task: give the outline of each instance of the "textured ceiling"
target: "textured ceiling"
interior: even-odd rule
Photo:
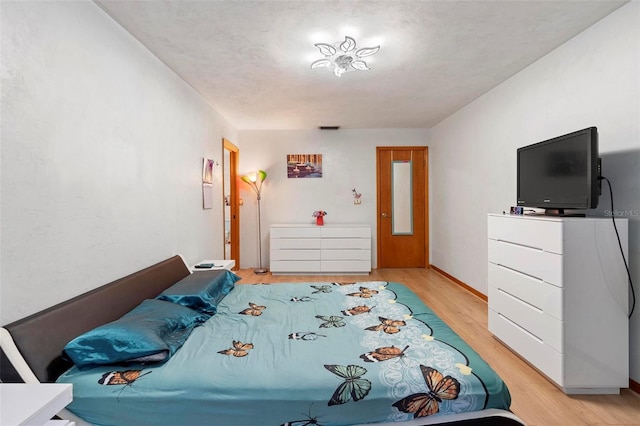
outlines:
[[[139,1],[101,0],[97,4],[187,82],[238,129],[299,129],[338,125],[344,128],[429,128],[568,40],[625,3],[613,0],[511,1],[444,1],[375,1],[245,0],[183,1],[143,0]],[[314,43],[336,43],[346,36],[354,37],[358,48],[380,45],[380,52],[365,58],[370,70],[348,72],[338,79],[329,68],[311,69],[309,64],[324,57]]]

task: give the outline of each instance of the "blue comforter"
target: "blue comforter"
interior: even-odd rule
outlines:
[[[74,367],[59,378],[57,382],[74,383],[74,400],[68,409],[90,422],[99,425],[273,425],[294,424],[347,425],[371,422],[397,421],[493,408],[509,409],[510,397],[506,386],[492,369],[412,292],[401,284],[382,282],[359,282],[355,283],[305,283],[262,285],[239,285],[218,304],[218,312],[203,325],[194,329],[186,343],[165,363],[158,365],[107,366],[81,371]]]

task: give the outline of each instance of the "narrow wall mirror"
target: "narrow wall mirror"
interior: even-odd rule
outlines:
[[[409,160],[393,161],[392,166],[392,235],[413,235],[413,201],[412,196],[413,192],[412,187],[412,162]]]

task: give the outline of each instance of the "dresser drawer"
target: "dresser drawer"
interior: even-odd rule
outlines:
[[[488,216],[488,238],[528,246],[559,254],[563,253],[563,226],[562,222],[558,221],[535,219],[528,219],[524,217],[494,216]]]
[[[321,239],[306,239],[302,238],[298,239],[281,238],[273,239],[273,237],[270,241],[270,249],[274,250],[289,249],[321,249]]]
[[[371,271],[371,261],[355,260],[323,260],[321,263],[321,272],[343,272],[347,273],[354,272],[365,272],[367,273]]]
[[[341,250],[343,249],[327,250],[326,249],[321,251],[321,258],[323,261],[328,260],[360,260],[371,261],[371,250]]]
[[[371,243],[370,239],[350,238],[337,238],[333,239],[321,239],[321,249],[361,249],[371,250]]]
[[[371,238],[371,227],[359,227],[321,227],[321,238],[346,238],[350,237],[359,238]]]
[[[542,341],[494,310],[489,309],[489,330],[497,337],[559,385],[564,387],[564,356],[549,346],[544,344]]]
[[[313,226],[299,226],[297,227],[293,226],[289,227],[281,226],[270,226],[270,238],[320,238],[321,234],[321,227]]]
[[[371,226],[362,224],[316,226],[301,224],[282,224],[270,226],[270,268],[273,273],[308,273],[312,274],[325,273],[369,273],[371,269]]]
[[[488,263],[488,281],[489,285],[502,290],[518,298],[523,300],[553,317],[560,320],[563,320],[563,299],[564,289],[523,274],[511,269],[491,263]],[[488,303],[492,303],[491,297]]]
[[[490,239],[488,242],[488,258],[489,262],[509,268],[530,276],[561,287],[563,286],[563,263],[561,255],[527,247]]]
[[[514,296],[501,289],[489,285],[489,291],[490,309],[495,311],[508,319],[523,329],[560,353],[564,353],[563,344],[563,322],[549,315],[523,300]]]
[[[273,250],[273,248],[270,252],[270,260],[321,260],[321,250]]]
[[[270,260],[270,268],[272,273],[285,272],[307,272],[320,271],[320,260],[315,261],[311,260],[298,261],[288,260],[279,261],[277,260]]]

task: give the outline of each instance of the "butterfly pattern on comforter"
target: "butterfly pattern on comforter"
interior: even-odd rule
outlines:
[[[428,416],[439,412],[439,404],[445,400],[452,400],[457,398],[460,390],[460,384],[457,379],[450,376],[443,376],[440,372],[433,368],[419,365],[427,387],[427,392],[422,392],[410,395],[394,403],[393,406],[406,413],[413,413],[415,418]]]
[[[391,404],[402,413],[412,414],[414,418],[428,416],[438,413],[442,402],[457,399],[460,391],[460,382],[450,375],[445,376],[437,369],[420,364],[419,367],[424,379],[425,387],[424,391],[411,394]],[[345,380],[336,389],[327,403],[328,406],[344,404],[350,401],[356,402],[366,398],[372,386],[370,381],[362,377],[368,370],[360,365],[348,364],[350,365],[324,365],[324,368]],[[373,349],[359,357],[363,362],[379,362],[403,358],[410,345],[405,345],[403,349],[392,345]],[[349,286],[343,293],[348,297],[371,299],[386,289],[386,283],[381,283],[377,288],[354,283],[334,283],[334,285]],[[377,316],[379,323],[363,328],[367,331],[381,331],[390,335],[399,333],[408,321]],[[343,316],[333,315],[314,315],[318,319],[324,321],[319,328],[337,328],[346,326]],[[342,315],[351,316],[370,313],[374,306],[368,305],[360,305],[339,311]],[[290,333],[287,338],[297,340],[316,340],[318,335],[314,333]],[[311,294],[326,293],[332,292],[331,285],[310,285]],[[460,374],[470,375],[471,370],[466,359],[464,363],[454,363]],[[430,333],[421,335],[425,342],[433,342],[432,331],[425,322],[418,321]],[[292,297],[290,301],[310,300],[309,296]],[[401,317],[412,319],[413,314],[404,312]],[[395,298],[386,300],[390,306],[396,303]],[[357,292],[350,289],[357,284]]]
[[[140,409],[139,419],[144,418],[138,401],[146,401],[166,389],[181,389],[180,405],[194,425],[215,417],[221,424],[248,425],[334,425],[407,420],[419,417],[479,410],[492,407],[508,409],[510,401],[508,392],[493,370],[409,290],[400,284],[374,281],[365,282],[277,284],[266,286],[239,285],[219,303],[217,314],[194,331],[183,347],[165,365],[145,366],[145,371],[158,371],[130,387],[120,401],[106,402],[103,412],[109,423],[119,424],[111,418],[115,411],[126,409],[127,421],[120,424],[130,424]],[[158,424],[180,424],[181,419],[158,402]],[[84,405],[83,397],[76,394],[70,408],[81,415],[96,409],[95,402]],[[91,373],[72,371],[64,376],[82,388],[81,375]],[[219,399],[201,401],[203,394],[220,395]],[[104,424],[104,418],[89,416],[88,420]],[[176,384],[155,381],[161,379],[178,380]],[[100,377],[105,370],[98,369],[92,375]],[[251,409],[247,409],[246,398],[252,399]]]
[[[414,317],[414,313],[405,305],[397,302],[394,293],[393,298],[387,299],[385,308],[378,311],[396,314],[376,317],[379,323],[362,328],[367,331],[382,331],[378,337],[379,342],[388,341],[389,335],[399,334],[406,325],[413,323],[404,342],[419,342],[414,351],[419,356],[413,357],[412,362],[394,365],[386,370],[397,373],[400,369],[405,372],[402,376],[395,374],[382,374],[381,378],[391,384],[389,377],[404,377],[409,379],[405,383],[413,383],[414,393],[408,395],[392,404],[399,412],[410,414],[415,418],[433,415],[439,412],[441,404],[458,399],[460,391],[460,382],[450,374],[456,374],[466,383],[465,377],[472,375],[473,369],[469,367],[469,361],[465,355],[452,346],[439,342],[433,335],[433,331],[426,322]],[[341,369],[342,375],[346,380],[333,394],[328,404],[329,406],[350,401],[349,395],[353,392],[353,400],[357,401],[367,396],[371,386],[370,382],[360,377],[368,370],[357,365],[332,367]],[[403,347],[399,344],[374,348],[358,357],[365,362],[378,362],[392,360],[398,361],[405,357],[407,351],[411,345],[407,344]],[[379,294],[386,296],[386,283],[376,286],[354,283],[341,289],[347,298],[354,297],[369,299],[380,299]],[[450,351],[447,355],[450,373],[445,376],[436,368],[416,363],[429,358],[425,356],[424,347],[435,348],[433,358],[439,361],[432,364],[440,366],[446,364],[442,355],[443,345],[445,350]],[[340,312],[344,315],[351,312],[353,317],[361,313],[370,313],[374,304],[351,307]],[[362,326],[365,321],[371,321],[371,314],[353,320],[354,325]],[[415,378],[415,371],[419,371],[424,379],[421,390],[420,385]],[[399,413],[389,418],[395,420],[406,419]],[[485,386],[477,376],[473,375],[473,379],[481,385]],[[402,380],[397,380],[392,384],[397,387],[401,386]],[[469,397],[461,405],[471,405]],[[411,368],[414,374],[406,374]],[[458,411],[454,408],[450,407],[451,411]],[[354,285],[358,291],[353,292]],[[365,335],[364,344],[368,340]],[[420,337],[415,336],[420,331]]]

